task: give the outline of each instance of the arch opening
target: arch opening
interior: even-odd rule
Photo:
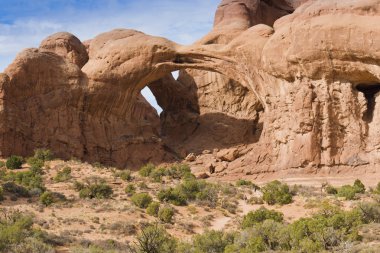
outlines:
[[[365,122],[370,123],[372,122],[374,115],[376,104],[376,97],[377,95],[380,91],[380,83],[370,84],[366,83],[362,83],[355,86],[356,90],[364,94],[364,96],[366,100],[366,109],[363,114],[362,118]]]
[[[161,114],[163,110],[159,105],[156,98],[148,86],[147,86],[142,89],[144,90],[141,90],[141,94],[152,107],[156,110],[158,115],[160,115]]]
[[[189,69],[183,69],[178,72],[178,78],[174,79],[173,72],[169,72],[160,79],[147,84],[147,86],[157,100],[157,104],[162,110],[160,117],[160,137],[169,148],[182,157],[191,152],[197,153],[206,150],[210,150],[227,148],[242,144],[250,144],[258,141],[261,135],[262,122],[260,122],[260,115],[263,109],[261,103],[255,93],[237,81],[219,73],[205,70]],[[147,92],[147,87],[142,90]]]

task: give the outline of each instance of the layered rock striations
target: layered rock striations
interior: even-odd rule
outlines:
[[[28,155],[36,148],[47,147],[63,158],[75,157],[92,162],[97,161],[120,167],[137,167],[147,162],[161,163],[183,159],[190,153],[207,156],[216,172],[256,174],[279,173],[303,173],[351,171],[360,168],[373,168],[380,163],[380,109],[378,105],[380,85],[380,0],[353,0],[349,1],[327,0],[223,0],[216,12],[214,30],[191,46],[182,46],[163,38],[150,36],[137,31],[121,29],[102,34],[84,44],[71,34],[58,33],[44,40],[39,49],[28,49],[22,52],[0,77],[2,89],[0,153],[5,156],[12,154]],[[163,111],[159,116],[139,93],[146,85],[151,89]],[[175,80],[169,73],[180,69],[179,79]]]

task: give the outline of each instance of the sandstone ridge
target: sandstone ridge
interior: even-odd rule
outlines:
[[[363,169],[367,172],[380,163],[380,108],[377,104],[380,90],[380,0],[353,0],[349,1],[331,0],[223,0],[216,12],[214,30],[192,45],[182,46],[166,39],[147,35],[139,31],[120,29],[101,34],[85,43],[68,33],[59,33],[46,38],[37,49],[28,49],[20,53],[12,64],[0,76],[2,91],[0,150],[3,157],[13,154],[28,155],[36,148],[50,148],[60,157],[67,159],[74,157],[91,162],[100,162],[114,166],[136,168],[147,162],[159,163],[177,161],[189,157],[189,162],[196,168],[210,167],[217,175],[236,174],[261,175],[287,173],[333,173]],[[147,86],[151,89],[163,111],[159,116],[139,92]],[[179,78],[175,81],[170,72],[180,70]]]

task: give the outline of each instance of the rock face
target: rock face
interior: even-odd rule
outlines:
[[[373,168],[380,163],[380,106],[380,26],[380,0],[343,1],[335,0],[223,0],[216,13],[214,30],[191,46],[182,46],[163,38],[153,37],[137,31],[120,29],[102,34],[84,44],[71,34],[58,33],[44,40],[39,49],[29,49],[22,52],[0,77],[1,91],[0,130],[0,152],[5,156],[12,154],[28,155],[36,148],[49,147],[61,158],[75,157],[92,162],[98,161],[115,166],[135,168],[147,162],[161,163],[184,159],[191,153],[190,162],[197,164],[203,159],[208,160],[200,165],[212,164],[214,174],[223,173],[267,174],[272,173],[330,173],[356,170],[360,168]],[[139,93],[146,85],[151,89],[163,111],[159,116]],[[175,80],[169,73],[180,69],[179,79]]]

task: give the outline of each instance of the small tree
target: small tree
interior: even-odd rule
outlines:
[[[173,208],[169,206],[165,206],[165,207],[159,209],[158,213],[158,217],[162,222],[167,223],[171,223],[172,221],[173,215],[174,217],[174,212]]]
[[[245,228],[252,227],[258,223],[264,222],[264,221],[269,219],[278,222],[282,222],[283,220],[283,214],[279,212],[273,210],[269,210],[264,207],[261,207],[261,208],[253,212],[252,211],[247,214],[243,219],[242,224],[242,228]]]
[[[164,229],[157,224],[149,225],[143,229],[138,235],[136,239],[137,241],[136,245],[137,249],[137,252],[142,253],[171,253],[176,251],[176,240],[171,237]]]
[[[40,197],[40,201],[43,205],[48,206],[49,206],[55,202],[56,202],[56,201],[52,192],[48,191],[44,192]]]
[[[19,156],[12,156],[8,158],[6,162],[6,166],[7,168],[12,170],[16,169],[20,169],[23,163],[23,158]]]
[[[149,215],[157,217],[158,215],[158,214],[160,207],[160,203],[158,202],[153,202],[149,204],[146,211]]]
[[[34,152],[34,157],[41,160],[45,162],[45,161],[49,161],[53,159],[53,154],[50,150],[46,149],[36,149]]]
[[[356,192],[359,193],[365,193],[366,189],[363,183],[358,179],[356,179],[353,186],[356,188]]]
[[[262,188],[263,196],[263,200],[269,204],[270,205],[279,204],[283,205],[288,204],[292,202],[292,196],[290,192],[289,187],[287,184],[283,184],[280,182],[276,180],[276,181],[271,182],[266,185]]]
[[[144,177],[148,177],[150,174],[155,168],[155,166],[151,163],[150,163],[146,165],[141,168],[140,167],[139,174],[140,176]]]
[[[132,202],[137,206],[144,209],[148,207],[148,206],[152,201],[152,197],[147,193],[135,193],[131,198]]]

